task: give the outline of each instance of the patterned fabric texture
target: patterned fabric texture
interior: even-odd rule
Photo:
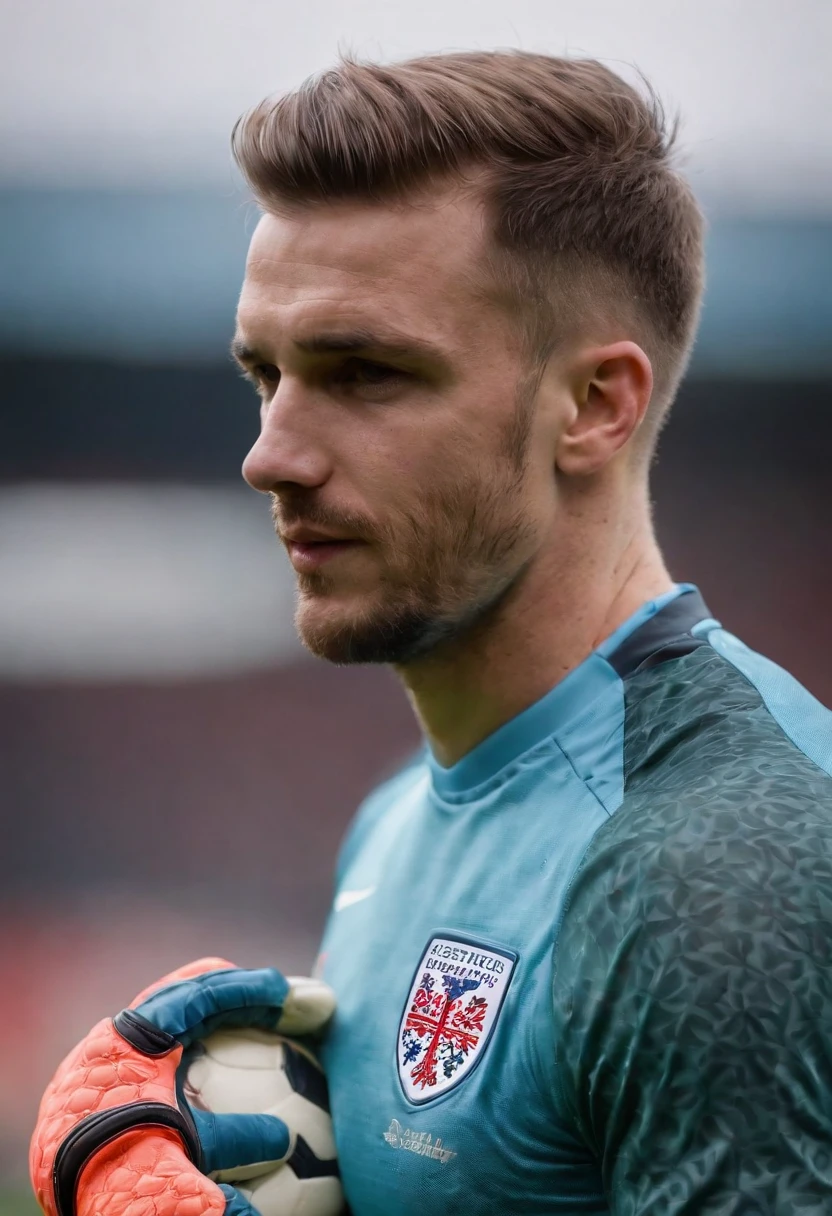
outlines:
[[[574,878],[555,954],[554,1004],[563,1104],[601,1164],[604,1187],[614,1216],[821,1216],[832,1212],[832,778],[791,744],[749,681],[705,644],[686,656],[637,673],[626,683],[625,796],[620,810],[597,832]]]

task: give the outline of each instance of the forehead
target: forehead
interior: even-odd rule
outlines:
[[[377,320],[406,327],[424,339],[443,337],[444,344],[464,344],[494,321],[493,312],[480,295],[485,234],[482,207],[470,198],[453,195],[416,204],[388,205],[344,202],[310,207],[291,217],[264,214],[252,238],[238,311],[238,327],[244,332],[303,323],[304,328],[323,323]]]

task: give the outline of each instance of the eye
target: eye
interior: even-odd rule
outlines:
[[[407,377],[405,372],[387,365],[366,360],[350,359],[339,370],[336,375],[336,379],[341,382],[352,383],[365,388],[387,388],[391,383]]]
[[[360,361],[360,371],[368,378],[370,382],[379,382],[394,377],[399,374],[396,370],[383,364],[366,361]]]
[[[280,378],[280,372],[276,365],[269,363],[262,363],[254,366],[253,369],[254,374],[259,381],[268,384],[276,384]]]

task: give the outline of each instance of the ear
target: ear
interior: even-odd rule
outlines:
[[[583,351],[574,366],[570,379],[573,402],[572,421],[559,437],[556,458],[556,467],[566,475],[582,476],[594,474],[606,465],[629,440],[641,423],[650,401],[653,385],[652,365],[642,348],[632,341],[622,341]]]

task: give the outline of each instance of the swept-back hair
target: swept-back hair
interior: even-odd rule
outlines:
[[[653,419],[657,422],[675,393],[693,343],[703,282],[703,220],[690,188],[671,163],[676,130],[647,82],[641,93],[599,62],[513,50],[433,54],[388,65],[360,61],[342,52],[337,66],[308,79],[294,92],[264,100],[237,121],[232,138],[234,156],[262,208],[281,214],[315,203],[351,199],[377,203],[404,202],[454,179],[480,193],[492,238],[483,258],[483,293],[507,308],[531,363],[540,367],[565,336],[599,318],[621,322],[652,360],[656,385]]]

